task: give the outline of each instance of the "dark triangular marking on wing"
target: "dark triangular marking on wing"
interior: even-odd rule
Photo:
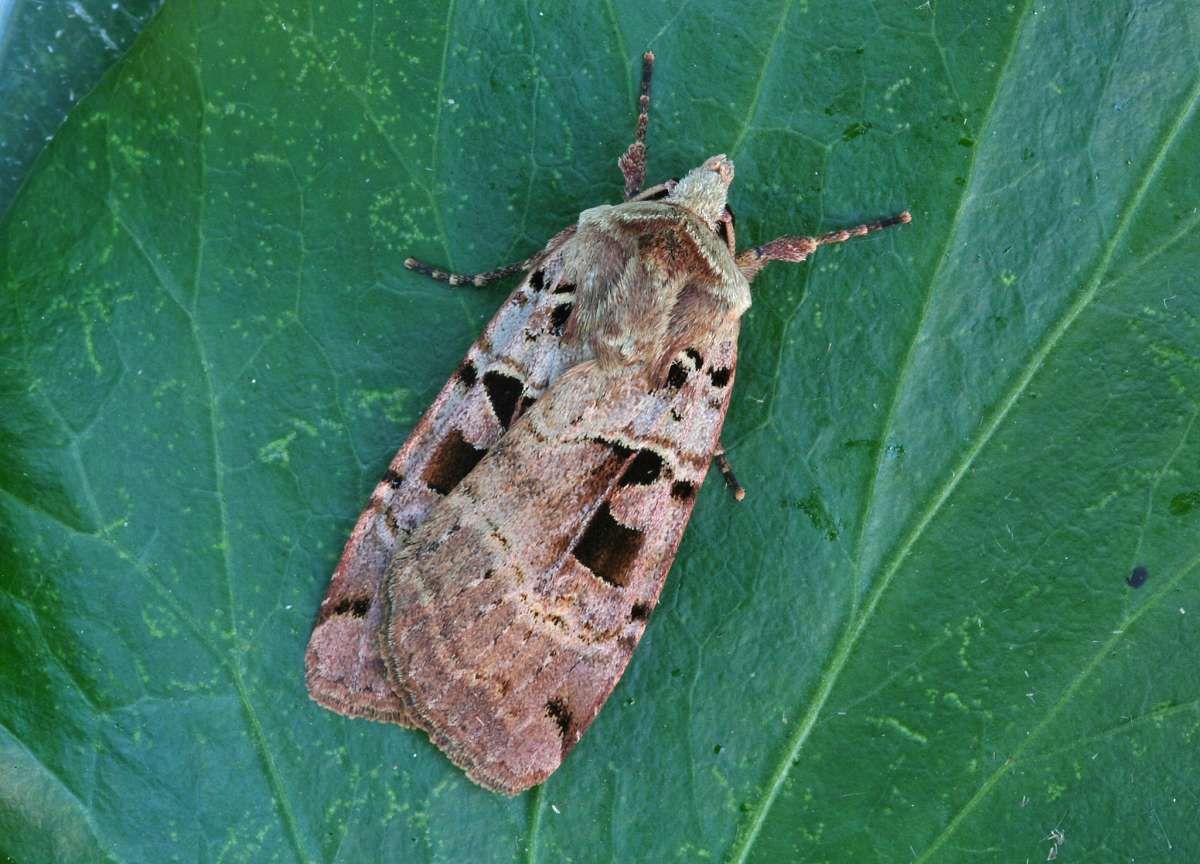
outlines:
[[[592,571],[596,576],[617,587],[626,587],[629,583],[631,566],[635,561],[645,539],[643,532],[623,525],[612,516],[607,500],[597,510],[572,551],[577,560]]]
[[[448,432],[424,470],[422,477],[429,488],[443,495],[447,494],[474,468],[487,452],[486,448],[478,448],[466,441],[459,429],[453,429]]]

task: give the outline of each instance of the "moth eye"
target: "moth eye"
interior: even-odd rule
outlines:
[[[683,386],[687,379],[688,373],[681,362],[675,361],[671,366],[668,372],[667,379],[667,385],[674,389],[678,389]]]
[[[651,450],[644,449],[639,451],[624,472],[618,482],[620,486],[639,485],[648,485],[652,483],[660,476],[663,466],[663,459],[659,454]]]
[[[717,388],[724,388],[728,383],[732,371],[728,368],[721,368],[719,369],[710,369],[708,373],[713,386]]]
[[[690,482],[680,480],[673,483],[671,489],[671,495],[673,499],[684,501],[691,499],[695,495],[696,485]]]
[[[572,722],[572,716],[566,704],[565,700],[560,697],[556,697],[547,702],[546,707],[547,716],[554,720],[559,730],[559,734],[565,739]]]
[[[348,614],[355,618],[364,618],[367,614],[371,605],[371,598],[363,597],[357,598],[348,598],[341,601],[333,610],[333,615],[344,615]]]
[[[483,384],[496,417],[505,429],[511,424],[517,404],[523,390],[523,384],[519,379],[494,370],[483,374]]]
[[[398,488],[402,485],[404,480],[403,476],[394,470],[390,468],[383,474],[382,482],[386,482],[392,489]]]
[[[599,578],[617,587],[625,587],[629,584],[632,566],[645,539],[643,532],[623,525],[612,517],[607,501],[597,510],[572,552],[576,559],[590,570]]]
[[[485,449],[478,448],[466,441],[459,429],[452,429],[446,436],[426,467],[422,478],[429,488],[443,495],[448,494],[478,463],[486,453]]]
[[[574,284],[565,282],[559,282],[552,293],[557,294],[575,293],[576,287]]]
[[[466,359],[456,372],[457,377],[468,388],[473,387],[477,379],[477,373],[476,368],[472,361]]]
[[[559,334],[569,317],[573,308],[573,303],[563,303],[554,307],[551,313],[551,324],[555,334]]]
[[[703,363],[702,354],[693,348],[689,348],[684,353],[693,361],[694,367],[698,370],[702,367]]]
[[[632,605],[630,615],[630,619],[636,621],[643,621],[648,620],[651,610],[649,603],[638,602]]]

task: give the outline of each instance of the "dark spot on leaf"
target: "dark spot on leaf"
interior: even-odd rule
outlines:
[[[676,499],[685,501],[690,499],[694,496],[696,489],[695,484],[687,481],[680,480],[673,483],[671,489],[671,496]]]
[[[1145,566],[1139,565],[1134,568],[1127,579],[1128,585],[1136,589],[1144,585],[1148,578],[1148,570]]]
[[[384,473],[382,480],[388,484],[391,488],[395,489],[402,485],[404,479],[402,475],[390,468]]]
[[[620,486],[639,485],[648,485],[652,483],[660,476],[663,466],[663,459],[658,453],[647,449],[641,449],[635,456],[618,481]]]
[[[842,135],[843,141],[850,141],[864,134],[872,128],[872,123],[861,121],[850,125],[843,131]]]
[[[668,372],[667,379],[667,385],[673,389],[677,389],[683,386],[687,379],[688,373],[682,363],[676,361],[671,366]]]
[[[833,517],[827,511],[821,496],[817,490],[813,490],[806,498],[797,500],[794,506],[808,516],[814,528],[823,533],[828,541],[835,541],[839,536],[840,532]]]
[[[457,378],[468,388],[473,387],[477,379],[477,372],[473,363],[469,360],[465,360],[456,372]]]
[[[633,605],[630,614],[631,620],[640,621],[644,621],[648,619],[651,611],[651,607],[648,603],[638,602]]]
[[[688,348],[685,353],[693,362],[694,366],[697,370],[700,369],[703,364],[702,354],[693,348]]]
[[[486,373],[483,377],[483,384],[494,412],[501,425],[506,429],[511,424],[518,401],[523,391],[523,385],[520,380],[504,373],[493,370]]]
[[[1171,498],[1169,505],[1169,512],[1175,516],[1182,516],[1187,514],[1200,505],[1200,490],[1177,494]]]
[[[606,501],[597,510],[573,550],[573,554],[580,563],[587,567],[598,577],[615,586],[624,587],[628,585],[631,575],[631,568],[645,539],[644,533],[621,524],[613,517]]]
[[[714,387],[719,388],[723,388],[728,384],[731,372],[730,368],[721,368],[719,369],[711,369],[708,374]]]
[[[534,291],[541,291],[544,287],[544,272],[541,270],[537,270],[530,276],[529,285]]]
[[[972,148],[975,143],[974,139],[967,137],[963,137],[958,140],[958,144],[966,148]]]
[[[554,307],[551,313],[551,323],[553,331],[556,335],[561,333],[563,327],[567,321],[573,308],[573,303],[563,303]]]
[[[428,487],[441,494],[448,494],[478,463],[486,453],[486,449],[478,448],[466,441],[459,429],[452,429],[443,440],[425,469],[423,479]]]
[[[566,282],[559,282],[555,288],[553,293],[557,294],[572,293],[575,291],[576,287],[574,284]]]
[[[554,720],[559,730],[560,735],[565,739],[572,722],[572,716],[564,700],[560,697],[555,697],[546,704],[546,712],[549,717]]]

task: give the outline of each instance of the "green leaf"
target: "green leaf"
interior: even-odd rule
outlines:
[[[14,861],[891,861],[1188,860],[1200,858],[1197,625],[1200,614],[1200,225],[1199,6],[1190,2],[1079,4],[613,4],[471,5],[171,1],[57,135],[0,227],[0,854]],[[676,176],[718,151],[737,161],[733,201],[742,244],[913,210],[913,224],[817,254],[807,266],[773,265],[756,284],[725,441],[750,496],[738,505],[710,480],[647,635],[609,704],[562,769],[542,789],[510,801],[476,788],[418,733],[332,715],[306,699],[302,657],[315,610],[350,526],[393,452],[503,295],[445,288],[402,269],[408,253],[469,272],[526,256],[588,205],[620,199],[615,158],[631,138],[639,52],[649,47],[659,55],[650,138],[651,179]]]
[[[95,85],[102,74],[127,48],[146,21],[162,6],[162,0],[0,0],[0,214],[7,208],[29,168],[75,102]]]

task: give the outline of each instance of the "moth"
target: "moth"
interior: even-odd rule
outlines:
[[[624,177],[625,202],[589,208],[527,261],[476,275],[451,274],[408,258],[406,267],[452,285],[483,285],[518,272],[525,274],[394,457],[355,526],[327,590],[306,653],[306,682],[312,699],[336,712],[422,729],[475,783],[512,795],[544,781],[566,758],[609,697],[647,626],[711,462],[715,461],[736,498],[743,494],[719,441],[736,374],[739,319],[751,304],[750,282],[769,261],[803,262],[815,249],[911,220],[908,213],[821,236],[788,236],[737,252],[733,214],[725,201],[735,168],[726,155],[713,156],[682,178],[643,189],[653,56],[646,53],[634,141],[617,161]]]

